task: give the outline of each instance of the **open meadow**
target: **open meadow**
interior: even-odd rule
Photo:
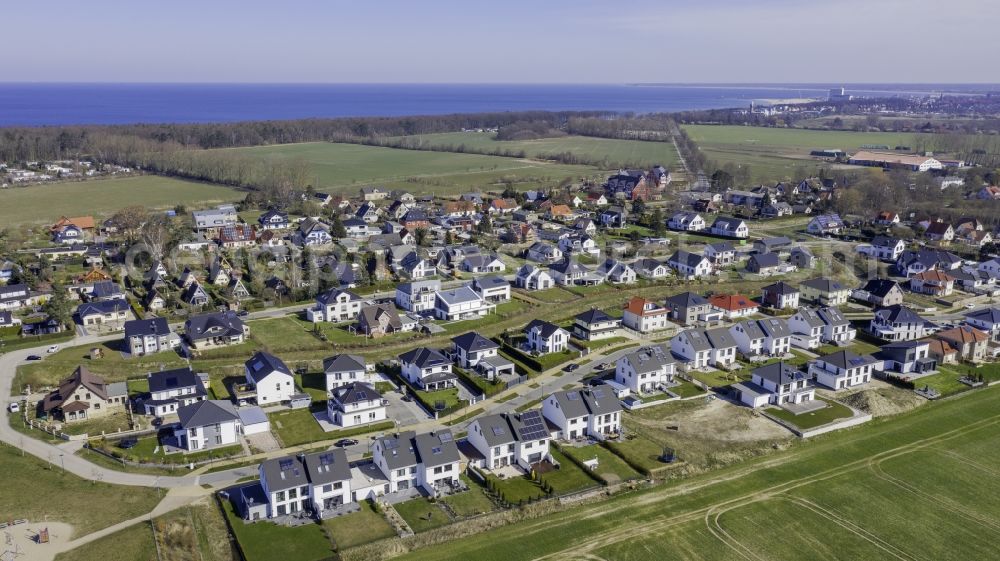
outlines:
[[[465,191],[502,188],[504,181],[510,181],[515,188],[522,190],[554,185],[567,178],[578,178],[604,175],[593,166],[569,165],[533,160],[480,155],[395,149],[351,144],[317,142],[231,149],[243,154],[274,161],[304,160],[309,164],[315,175],[314,185],[319,190],[356,195],[359,188],[366,185],[377,184],[393,189],[403,189],[416,194],[457,194]]]
[[[758,182],[799,179],[796,175],[801,169],[808,173],[817,169],[823,162],[809,156],[811,151],[825,149],[839,149],[849,153],[856,151],[864,145],[907,146],[916,149],[915,144],[918,136],[911,133],[890,133],[839,131],[826,131],[738,126],[685,125],[684,129],[705,155],[719,164],[731,163],[750,166],[753,181]]]
[[[957,560],[994,558],[995,537],[1000,527],[1000,491],[994,483],[1000,458],[1000,433],[995,429],[1000,418],[1000,387],[971,392],[962,398],[935,402],[907,413],[794,444],[791,449],[670,484],[491,530],[488,546],[479,535],[411,552],[403,559],[475,559],[512,561],[520,559],[684,560],[843,559]]]
[[[126,206],[139,205],[155,209],[167,209],[182,204],[194,207],[240,200],[245,196],[235,189],[223,186],[182,180],[158,176],[148,175],[131,177],[60,182],[4,189],[0,190],[0,221],[6,224],[31,223],[53,223],[61,216],[95,215],[105,217]]]
[[[567,136],[527,140],[495,140],[495,133],[481,132],[455,132],[395,137],[394,140],[404,139],[422,146],[453,149],[463,146],[469,151],[523,151],[528,158],[546,159],[555,154],[568,153],[590,162],[606,162],[608,168],[631,166],[649,167],[660,164],[670,168],[678,162],[678,155],[672,143],[612,139],[578,136]]]

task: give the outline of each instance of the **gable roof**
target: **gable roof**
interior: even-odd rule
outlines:
[[[413,440],[419,459],[426,469],[446,464],[458,462],[460,459],[458,449],[451,431],[447,429],[416,435]]]
[[[277,357],[269,353],[262,351],[257,351],[245,364],[248,376],[254,380],[254,382],[259,382],[272,373],[278,373],[291,377],[292,373],[285,363]]]
[[[382,396],[374,387],[366,383],[360,382],[353,382],[348,384],[337,387],[333,391],[332,399],[341,404],[347,404],[358,403],[373,400],[381,400]]]
[[[399,355],[399,360],[404,363],[411,363],[421,368],[450,364],[450,360],[437,350],[426,347],[418,347]]]
[[[547,339],[562,329],[562,328],[557,325],[544,320],[534,319],[525,327],[525,333],[537,330],[542,338]]]
[[[469,332],[455,337],[451,339],[455,346],[470,352],[476,352],[494,349],[499,349],[500,345],[493,341],[487,338],[482,336],[476,332]]]
[[[126,338],[137,337],[141,337],[149,335],[165,335],[170,333],[169,325],[165,317],[158,317],[150,319],[131,320],[124,323],[124,334]]]
[[[147,377],[150,392],[157,392],[168,391],[173,389],[191,387],[201,388],[202,386],[200,377],[192,371],[189,366],[170,370],[149,373]]]
[[[229,401],[219,400],[206,400],[180,407],[177,412],[178,417],[182,428],[197,427],[238,420],[239,416],[237,410]]]
[[[323,359],[323,368],[325,373],[349,372],[366,370],[366,363],[364,358],[358,355],[346,354],[340,354]]]

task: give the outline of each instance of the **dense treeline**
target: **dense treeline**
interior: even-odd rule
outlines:
[[[615,118],[575,117],[569,118],[566,127],[566,132],[570,134],[617,139],[655,141],[669,142],[671,138],[671,128],[675,125],[672,116],[665,114],[650,114],[638,117],[629,115],[619,116]]]
[[[519,121],[509,125],[500,127],[496,136],[496,140],[507,141],[532,140],[546,138],[565,136],[566,132],[558,128],[552,123],[545,121]]]
[[[468,129],[505,127],[518,122],[546,123],[553,128],[563,127],[570,118],[607,116],[607,112],[562,112],[524,111],[490,113],[400,117],[377,117],[198,124],[151,124],[22,128],[8,128],[0,130],[0,161],[19,162],[30,160],[48,160],[87,156],[97,157],[94,142],[105,137],[130,137],[137,142],[150,141],[146,148],[175,145],[188,148],[225,148],[314,141],[331,141],[343,139],[424,134]]]

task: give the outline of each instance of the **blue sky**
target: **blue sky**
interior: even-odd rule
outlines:
[[[759,82],[1000,82],[1000,42],[995,38],[1000,6],[995,0],[577,0],[495,0],[491,2],[440,0],[169,0],[164,2],[101,0],[34,0],[3,3],[1,37],[6,48],[0,81],[264,82],[494,82],[505,83]]]

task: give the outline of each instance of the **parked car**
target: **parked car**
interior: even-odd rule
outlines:
[[[42,357],[38,355],[30,355],[26,357],[26,360],[31,361],[35,361],[42,360]]]
[[[50,354],[53,353],[57,352],[59,350],[59,346],[57,345],[52,345],[50,346],[49,346],[46,352]]]
[[[249,315],[249,311],[247,310],[240,310],[237,315],[240,317],[245,317]]]
[[[15,413],[19,412],[20,408],[20,404],[19,403],[15,401],[16,402],[11,402],[8,407],[8,409],[11,413]]]
[[[357,445],[359,441],[355,439],[347,438],[338,440],[334,445],[341,448],[345,448],[350,446]]]
[[[125,438],[118,442],[117,446],[122,449],[130,449],[134,447],[138,444],[138,439],[134,438]]]
[[[572,372],[578,369],[580,365],[576,363],[571,363],[563,368],[564,373],[565,372]]]

